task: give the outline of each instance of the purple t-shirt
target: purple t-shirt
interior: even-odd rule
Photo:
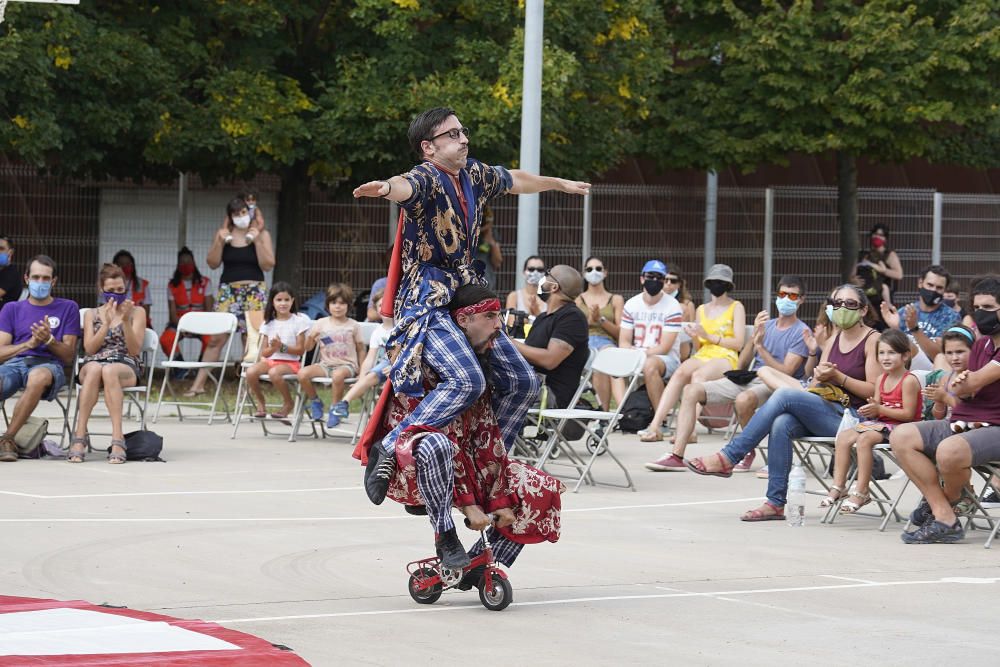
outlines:
[[[950,421],[981,421],[1000,426],[1000,380],[983,387],[972,397],[968,399],[962,399],[953,409]],[[1000,350],[995,347],[990,336],[982,336],[973,346],[969,357],[968,370],[977,371],[996,361],[1000,361]]]
[[[16,345],[27,341],[32,335],[31,326],[46,317],[53,336],[60,341],[67,335],[81,336],[79,308],[75,301],[54,297],[52,302],[44,306],[37,306],[26,300],[6,304],[0,311],[0,331],[8,333],[12,336],[12,344]],[[16,356],[23,357],[44,357],[54,360],[58,359],[44,344],[35,348],[21,352]]]

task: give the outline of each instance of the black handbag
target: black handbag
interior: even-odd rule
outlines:
[[[749,370],[733,370],[724,372],[724,376],[733,383],[741,386],[751,383],[757,376],[757,372]]]
[[[150,430],[137,430],[124,435],[126,446],[126,459],[130,461],[164,461],[160,456],[163,445],[163,437]]]

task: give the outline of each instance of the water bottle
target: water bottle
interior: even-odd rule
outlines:
[[[785,508],[786,520],[790,526],[804,526],[805,497],[806,475],[800,464],[795,464],[789,476],[787,503]]]

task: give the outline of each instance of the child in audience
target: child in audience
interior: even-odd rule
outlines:
[[[347,316],[354,297],[351,288],[344,283],[333,283],[327,288],[326,307],[330,315],[315,322],[306,337],[306,343],[309,349],[318,348],[318,359],[298,373],[300,385],[308,400],[311,419],[318,421],[323,417],[323,404],[312,383],[312,378],[327,377],[331,378],[331,403],[327,417],[327,428],[333,428],[349,415],[349,404],[344,398],[346,380],[358,375],[360,359],[364,356],[366,342],[362,340],[359,323]]]
[[[291,286],[284,282],[277,282],[270,289],[264,314],[264,323],[260,329],[261,359],[247,370],[247,384],[257,407],[254,418],[263,418],[267,416],[266,403],[260,382],[261,375],[266,374],[283,399],[281,410],[271,413],[271,418],[286,419],[294,407],[289,388],[282,376],[298,373],[301,366],[300,360],[305,348],[305,332],[309,329],[311,321],[303,314],[298,313],[297,298]]]
[[[368,353],[361,365],[357,381],[351,387],[344,396],[343,401],[349,405],[354,399],[361,398],[369,389],[384,384],[388,376],[390,364],[385,347],[385,343],[392,329],[391,319],[383,316],[381,326],[374,331],[368,344]],[[373,297],[373,304],[377,311],[381,308],[382,292],[378,291]]]
[[[923,408],[919,378],[908,371],[911,353],[908,337],[897,329],[890,329],[881,334],[877,347],[878,361],[883,370],[876,383],[875,395],[857,411],[864,420],[855,427],[843,430],[837,435],[834,462],[834,478],[827,497],[821,502],[820,507],[829,507],[843,495],[852,458],[850,450],[855,449],[857,464],[857,478],[847,500],[841,504],[840,512],[844,514],[853,514],[871,501],[869,489],[873,465],[875,445],[888,442],[889,433],[897,424],[920,420]]]
[[[961,325],[954,325],[945,331],[941,338],[943,354],[951,370],[936,369],[927,375],[926,386],[923,390],[925,419],[945,419],[958,401],[957,397],[950,391],[949,386],[957,374],[967,370],[970,353],[976,338],[971,330]]]

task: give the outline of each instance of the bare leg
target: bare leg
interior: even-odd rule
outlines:
[[[281,396],[283,402],[281,411],[286,414],[290,413],[294,407],[289,388],[287,383],[284,379],[284,375],[293,373],[292,367],[285,364],[278,364],[268,369],[268,376],[272,384]]]
[[[847,429],[837,434],[835,446],[833,485],[843,489],[846,484],[846,480],[850,466],[852,449],[858,438],[858,433],[853,429]]]
[[[741,427],[745,427],[759,406],[757,395],[752,391],[744,391],[738,395],[734,404],[734,409],[738,422]]]
[[[114,363],[103,365],[101,370],[105,401],[111,421],[113,440],[120,440],[124,439],[123,426],[123,408],[124,396],[123,387],[135,386],[136,380],[134,372],[125,364]],[[117,453],[124,455],[124,450]],[[112,454],[116,454],[113,447]]]
[[[266,361],[262,361],[257,363],[247,369],[246,376],[247,386],[254,400],[259,412],[266,412],[266,401],[260,383],[260,376],[269,370]]]
[[[349,403],[354,400],[363,397],[366,392],[377,385],[379,380],[379,375],[370,371],[360,378],[351,387],[344,396],[343,400]]]
[[[78,407],[77,421],[74,434],[81,438],[87,435],[89,419],[98,399],[102,381],[102,373],[101,364],[94,362],[88,362],[82,366],[79,372],[81,384],[77,399]]]
[[[345,391],[345,382],[352,374],[350,368],[345,367],[341,367],[334,370],[331,374],[331,405],[340,402],[343,398]]]
[[[659,357],[653,356],[648,356],[644,362],[643,373],[645,386],[651,405],[658,406],[664,387],[663,375],[666,370],[665,364]]]
[[[591,379],[601,409],[607,411],[610,405],[611,389],[611,377],[604,373],[594,372]]]
[[[700,360],[688,359],[672,374],[656,405],[656,409],[647,430],[653,430],[658,429],[668,415],[673,409],[679,399],[681,390],[690,382],[692,374],[702,364]]]
[[[320,364],[312,364],[302,368],[298,373],[298,380],[303,392],[309,400],[317,399],[317,394],[316,389],[312,381],[315,378],[326,377],[326,371]]]
[[[803,388],[799,381],[794,378],[775,369],[768,367],[763,367],[757,370],[757,377],[761,379],[764,384],[774,392],[781,388],[790,388],[802,390]]]
[[[874,446],[882,442],[883,437],[881,433],[873,432],[867,432],[859,435],[855,447],[855,454],[857,461],[857,477],[855,485],[857,492],[863,495],[868,493],[873,471],[874,455]]]
[[[675,439],[673,449],[673,454],[683,458],[686,447],[690,441],[695,428],[698,406],[707,399],[703,383],[693,383],[684,387],[680,406],[677,413]]]
[[[51,372],[44,368],[35,368],[29,372],[26,385],[20,398],[17,402],[7,428],[6,434],[13,437],[26,422],[27,418],[34,412],[41,398],[46,392],[54,380]]]
[[[956,519],[950,500],[940,485],[938,471],[933,461],[924,453],[922,438],[914,424],[902,424],[894,429],[890,436],[891,448],[900,466],[925,498],[937,520],[952,526]],[[959,435],[945,440],[956,438],[965,442]],[[958,494],[954,497],[957,501]],[[938,450],[940,456],[940,444]]]

